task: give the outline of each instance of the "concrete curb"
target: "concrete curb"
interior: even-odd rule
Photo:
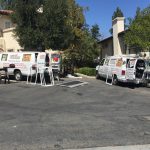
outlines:
[[[123,146],[116,146],[102,147],[90,148],[76,149],[65,149],[68,150],[150,150],[150,144],[145,144],[147,145],[137,145]]]
[[[95,79],[95,76],[89,76],[79,73],[74,73],[77,75],[81,77],[93,79]]]

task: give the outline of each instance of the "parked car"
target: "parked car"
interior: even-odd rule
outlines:
[[[116,84],[119,82],[117,81],[122,82],[127,82],[126,77],[126,69],[128,61],[132,58],[134,57],[132,56],[123,55],[121,56],[109,56],[103,59],[102,60],[99,65],[97,73],[96,78],[102,77],[108,79],[112,79],[112,84]]]

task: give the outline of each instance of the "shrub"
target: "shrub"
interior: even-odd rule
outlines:
[[[85,67],[77,69],[74,71],[77,73],[79,73],[90,76],[95,76],[96,74],[96,69],[94,68]]]

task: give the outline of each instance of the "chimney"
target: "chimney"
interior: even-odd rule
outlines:
[[[112,22],[113,26],[113,43],[114,55],[121,55],[122,53],[120,44],[118,34],[123,31],[124,31],[124,17],[119,17],[115,18]]]

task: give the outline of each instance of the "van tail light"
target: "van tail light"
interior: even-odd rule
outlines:
[[[15,64],[11,64],[10,63],[9,68],[15,68]]]
[[[54,57],[53,60],[54,62],[58,62],[59,58],[58,57]]]
[[[34,65],[36,64],[32,65],[32,70],[36,70],[36,65]]]
[[[121,74],[124,75],[125,75],[126,71],[125,73],[125,70],[122,70]]]

